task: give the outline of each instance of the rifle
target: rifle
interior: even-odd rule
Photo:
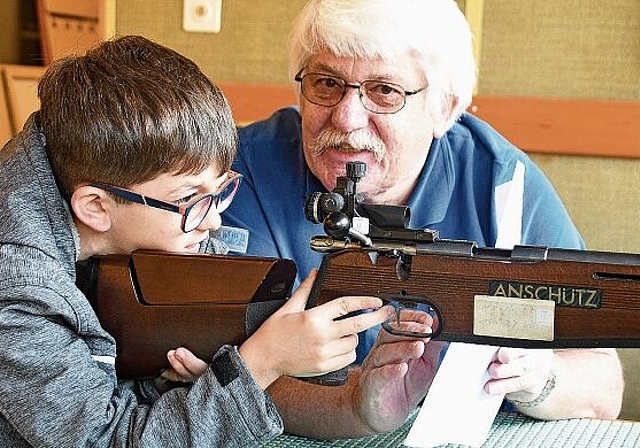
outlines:
[[[347,163],[347,176],[339,178],[331,193],[314,193],[308,197],[304,208],[308,220],[324,224],[325,234],[311,239],[311,249],[325,253],[307,304],[314,307],[343,295],[375,295],[399,309],[422,307],[434,317],[433,333],[416,335],[440,340],[530,348],[640,347],[640,255],[524,246],[517,246],[510,250],[477,247],[473,241],[439,239],[438,231],[407,229],[410,213],[408,207],[367,204],[356,191],[356,185],[367,169],[362,162]],[[206,361],[224,344],[240,345],[288,298],[297,269],[290,259],[137,251],[130,255],[105,255],[78,264],[77,283],[92,304],[102,325],[117,341],[116,371],[121,378],[155,377],[167,366],[166,351],[183,345]],[[328,375],[304,380],[337,386],[346,380],[345,369]],[[407,335],[392,321],[382,324],[386,330],[396,334]]]
[[[478,247],[474,241],[440,239],[437,230],[407,228],[410,212],[409,207],[367,204],[356,190],[357,182],[365,175],[366,165],[361,162],[347,163],[347,175],[338,178],[335,189],[328,193],[312,193],[306,200],[305,213],[308,220],[324,225],[325,235],[313,236],[310,248],[325,254],[309,299],[309,306],[315,306],[345,295],[373,295],[393,304],[397,310],[397,318],[382,325],[384,329],[395,334],[426,337],[439,340],[528,348],[640,347],[640,255],[516,245],[512,250]],[[434,317],[432,333],[418,334],[405,332],[398,326],[401,310],[421,307]],[[345,371],[323,381],[341,383]]]
[[[169,365],[166,356],[167,351],[183,346],[205,361],[209,360],[223,344],[240,345],[274,312],[281,306],[289,295],[296,276],[296,267],[292,260],[263,257],[248,257],[201,254],[182,254],[152,251],[137,251],[130,255],[109,255],[94,257],[77,265],[77,285],[90,301],[104,329],[117,341],[115,367],[119,378],[157,377]]]

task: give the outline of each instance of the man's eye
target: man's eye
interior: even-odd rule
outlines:
[[[338,84],[335,79],[330,78],[326,78],[324,82],[325,86],[330,87],[334,87],[338,85]]]
[[[323,77],[325,78],[320,78],[316,81],[316,85],[319,87],[324,88],[334,88],[339,86],[339,84],[336,79],[329,77]]]
[[[372,86],[371,90],[373,94],[374,93],[381,95],[393,95],[400,94],[400,90],[388,84],[377,84],[373,86]]]

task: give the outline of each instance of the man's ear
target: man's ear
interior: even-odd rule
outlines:
[[[107,232],[111,227],[111,218],[109,212],[109,205],[113,203],[113,199],[108,196],[107,192],[98,188],[87,185],[76,188],[72,195],[70,203],[73,212],[77,219],[90,228],[98,232]]]
[[[434,138],[441,138],[451,127],[457,118],[456,113],[458,102],[458,98],[452,94],[442,92],[441,100],[438,105],[438,110],[434,111],[434,116],[435,120],[434,125]]]

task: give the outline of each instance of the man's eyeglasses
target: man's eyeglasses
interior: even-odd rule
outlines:
[[[342,99],[346,93],[346,88],[353,88],[358,90],[360,100],[366,109],[376,114],[394,114],[403,108],[406,102],[406,97],[424,91],[428,85],[413,91],[407,91],[399,85],[375,80],[367,80],[359,84],[350,84],[338,77],[319,73],[309,73],[302,75],[303,68],[293,79],[301,84],[301,90],[304,97],[313,104],[328,107],[336,106]]]
[[[216,192],[197,197],[190,201],[181,205],[177,205],[142,195],[126,189],[112,185],[100,183],[92,183],[91,186],[104,190],[128,201],[145,205],[151,207],[182,214],[181,230],[186,233],[193,231],[203,222],[212,206],[214,206],[217,212],[221,213],[229,207],[238,189],[242,175],[229,169],[226,174],[227,178],[218,188]]]

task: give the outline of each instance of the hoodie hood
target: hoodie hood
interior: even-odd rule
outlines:
[[[39,251],[49,258],[57,261],[62,264],[64,270],[73,273],[75,261],[79,252],[79,238],[70,212],[58,189],[46,154],[46,143],[37,111],[27,121],[22,132],[6,144],[0,151],[0,247],[5,244],[28,247]]]

